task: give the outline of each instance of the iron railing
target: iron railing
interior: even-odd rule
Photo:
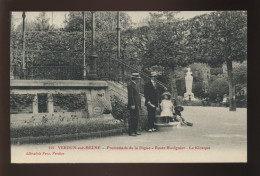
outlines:
[[[19,65],[11,65],[10,68],[10,78],[13,79],[18,79],[37,80],[44,80],[42,79],[51,80],[80,80],[82,79],[83,69],[75,66],[34,66],[26,67],[25,71],[23,73],[23,70],[21,66]]]
[[[10,69],[10,75],[11,79],[29,79],[33,80],[37,79],[57,80],[83,80],[83,66],[79,64],[83,54],[77,53],[69,53],[68,57],[73,59],[68,65],[64,65],[67,64],[54,58],[56,62],[53,63],[52,58],[55,55],[45,56],[47,55],[35,54],[40,52],[32,53],[34,52],[30,50],[30,54],[25,55],[27,56],[26,60],[31,61],[26,63],[26,66],[24,70],[22,69],[21,64],[11,64]],[[117,58],[116,53],[114,52],[100,52],[98,57],[96,61],[97,69],[97,80],[113,81],[117,82],[125,87],[130,80],[130,77],[133,72],[138,72],[144,79],[140,79],[139,88],[141,93],[143,93],[144,83],[145,83],[144,78],[145,79],[149,79],[151,76],[144,72],[139,68],[137,63],[129,63]],[[45,64],[41,65],[35,62],[40,55],[44,58],[42,60],[46,59],[46,62],[42,61]],[[157,84],[163,87],[169,88],[170,87],[161,82],[157,80]],[[17,56],[17,54],[11,54],[11,56]],[[85,62],[88,63],[88,58]]]

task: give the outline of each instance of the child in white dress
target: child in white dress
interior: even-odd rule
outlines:
[[[168,92],[166,92],[162,94],[162,100],[160,105],[161,109],[162,110],[160,115],[162,119],[162,122],[165,123],[169,123],[171,118],[173,118],[174,106],[171,100],[171,94]]]

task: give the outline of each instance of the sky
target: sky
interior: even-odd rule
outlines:
[[[63,23],[65,18],[65,15],[69,13],[68,12],[54,11],[52,12],[47,12],[46,14],[50,19],[50,21],[51,25],[53,21],[53,24],[57,27],[63,27]],[[127,14],[131,17],[133,22],[136,23],[142,19],[148,17],[150,11],[126,11]],[[194,17],[198,15],[201,15],[206,13],[210,13],[212,11],[182,11],[175,17],[180,18],[188,19]],[[22,12],[12,12],[14,25],[16,26],[20,23],[22,22]],[[26,19],[29,21],[34,21],[39,14],[39,12],[28,12],[30,11],[26,12]]]

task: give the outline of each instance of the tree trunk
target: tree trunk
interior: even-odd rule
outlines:
[[[232,65],[232,61],[229,61],[228,59],[227,64],[228,79],[229,85],[229,110],[232,111],[236,111],[235,93],[235,88],[233,80]]]
[[[176,101],[177,99],[177,95],[178,97],[177,90],[176,81],[174,71],[174,67],[168,67],[168,71],[169,79],[171,87],[171,91],[170,89],[173,99],[174,97]]]

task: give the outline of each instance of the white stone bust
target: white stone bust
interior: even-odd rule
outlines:
[[[191,76],[192,73],[190,68],[187,68],[188,72],[187,73],[186,72],[187,76]]]

